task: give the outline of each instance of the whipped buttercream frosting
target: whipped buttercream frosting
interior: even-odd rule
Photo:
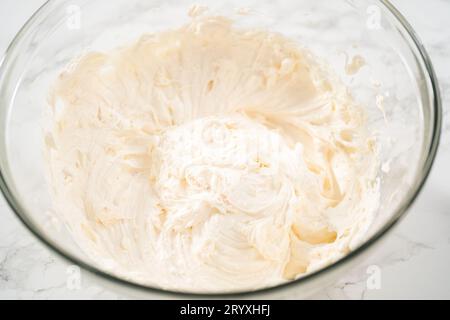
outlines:
[[[311,53],[281,35],[260,30],[237,29],[231,20],[218,16],[194,15],[190,23],[178,29],[143,36],[136,43],[107,52],[92,52],[85,55],[74,68],[61,74],[50,91],[50,125],[45,138],[49,180],[55,209],[79,246],[99,267],[129,280],[168,289],[198,292],[218,292],[257,289],[297,278],[336,261],[361,243],[378,207],[379,195],[377,176],[378,165],[375,143],[367,131],[364,110],[355,103],[346,88],[334,74]]]

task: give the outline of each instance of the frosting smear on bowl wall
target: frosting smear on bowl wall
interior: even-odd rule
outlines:
[[[134,44],[107,52],[92,52],[85,55],[74,68],[61,74],[49,94],[51,126],[46,135],[46,157],[55,208],[81,249],[102,268],[138,283],[191,292],[220,292],[256,289],[274,285],[300,277],[336,261],[361,243],[376,213],[379,204],[378,161],[375,141],[367,129],[364,110],[354,102],[347,89],[334,74],[312,54],[284,36],[260,30],[238,29],[229,18],[194,14],[190,23],[178,29],[144,36]]]

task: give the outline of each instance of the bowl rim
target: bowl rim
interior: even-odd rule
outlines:
[[[380,4],[386,8],[400,24],[412,42],[411,48],[416,50],[420,59],[424,66],[424,71],[430,82],[431,88],[430,92],[433,96],[433,120],[430,124],[431,128],[430,144],[422,168],[418,168],[415,182],[393,216],[379,230],[360,246],[335,262],[323,268],[308,274],[298,279],[271,287],[252,290],[229,292],[207,293],[185,292],[154,287],[141,284],[121,278],[87,263],[67,251],[39,232],[32,221],[27,218],[22,207],[5,179],[3,163],[0,163],[0,188],[8,204],[14,213],[32,234],[43,244],[65,260],[78,266],[94,275],[120,285],[124,285],[132,289],[160,294],[171,297],[192,298],[216,298],[245,297],[250,295],[271,293],[295,286],[301,283],[306,283],[340,266],[347,264],[376,243],[396,225],[406,214],[411,206],[417,198],[429,175],[438,150],[442,123],[442,102],[437,77],[430,58],[417,34],[406,19],[389,0],[377,0]],[[4,66],[10,53],[28,31],[28,27],[35,21],[46,7],[56,0],[47,0],[27,21],[13,39],[0,60],[0,71]]]

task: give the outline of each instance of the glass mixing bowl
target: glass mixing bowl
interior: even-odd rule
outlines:
[[[269,298],[306,296],[332,282],[370,253],[380,238],[398,222],[413,202],[427,177],[437,150],[440,130],[441,108],[437,81],[429,57],[411,27],[396,9],[387,1],[355,0],[282,0],[278,1],[242,0],[223,1],[201,0],[196,3],[208,6],[212,12],[236,18],[238,26],[262,28],[281,33],[309,49],[328,64],[347,86],[357,102],[367,110],[369,129],[376,134],[381,152],[381,205],[364,244],[334,264],[297,280],[271,288],[248,292],[233,292],[226,295]],[[94,50],[107,50],[133,41],[142,34],[180,26],[188,21],[187,12],[193,1],[177,0],[58,0],[46,2],[24,26],[8,49],[0,70],[0,112],[1,130],[0,149],[1,189],[17,217],[46,245],[72,263],[79,265],[92,277],[136,297],[155,298],[167,296],[186,297],[189,292],[171,292],[130,282],[100,269],[79,249],[65,229],[55,220],[45,175],[43,152],[44,113],[49,85],[64,68],[70,68],[70,62],[86,52]],[[355,75],[348,71],[349,61],[356,56],[364,57],[365,65]]]

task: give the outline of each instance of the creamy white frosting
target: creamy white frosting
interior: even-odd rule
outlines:
[[[259,30],[238,30],[227,18],[193,15],[192,22],[181,29],[143,36],[136,44],[105,53],[93,52],[85,55],[73,69],[61,74],[50,94],[52,125],[45,138],[50,181],[55,207],[80,247],[101,267],[134,281],[171,289],[193,291],[224,291],[261,288],[301,276],[335,261],[350,251],[362,241],[378,207],[377,159],[374,142],[366,130],[364,113],[337,78],[311,54],[283,36]]]

